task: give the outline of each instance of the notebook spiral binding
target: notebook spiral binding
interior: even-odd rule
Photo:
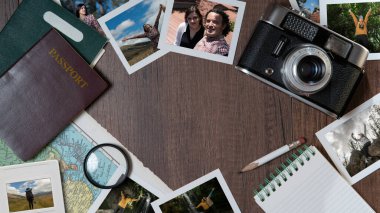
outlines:
[[[292,176],[303,166],[305,165],[305,160],[308,161],[316,154],[313,148],[305,145],[301,149],[297,149],[298,155],[293,153],[290,157],[286,159],[286,163],[281,163],[279,168],[275,169],[276,176],[271,172],[269,176],[270,180],[267,178],[264,179],[264,185],[262,184],[259,185],[259,189],[254,191],[254,196],[257,196],[263,203],[266,198],[271,196],[271,193],[275,192],[284,183]],[[293,160],[290,159],[293,158]]]

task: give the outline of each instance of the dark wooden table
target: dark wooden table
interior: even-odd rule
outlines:
[[[132,75],[128,75],[111,46],[107,45],[105,54],[95,68],[111,83],[110,89],[88,109],[89,113],[105,128],[141,160],[149,168],[174,190],[218,168],[221,170],[242,212],[263,212],[253,200],[253,189],[259,185],[279,163],[285,160],[285,155],[253,171],[243,174],[238,173],[241,168],[249,162],[302,136],[307,138],[309,144],[315,145],[327,156],[314,134],[334,119],[248,76],[237,70],[233,66],[174,53],[169,53]],[[248,0],[246,7],[235,58],[236,64],[246,45],[257,21],[268,4],[277,3],[289,6],[288,1]],[[351,109],[380,92],[379,61],[369,61],[366,65],[366,74],[350,104]],[[355,189],[376,211],[380,211],[380,174],[378,170],[371,175],[354,185]],[[20,3],[16,0],[1,0],[0,5],[0,30]]]

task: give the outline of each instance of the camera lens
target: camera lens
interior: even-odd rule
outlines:
[[[332,74],[332,66],[331,61],[329,57],[325,51],[321,48],[315,45],[311,44],[302,44],[293,49],[286,57],[281,71],[282,77],[283,82],[287,89],[292,92],[301,95],[308,95],[316,93],[324,88],[329,82],[331,78]]]
[[[308,83],[315,83],[321,80],[323,77],[324,71],[323,73],[324,67],[323,61],[318,57],[314,56],[307,56],[300,60],[298,64],[297,71],[299,77],[303,82]]]

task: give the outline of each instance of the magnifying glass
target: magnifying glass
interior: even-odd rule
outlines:
[[[95,186],[99,188],[106,189],[110,189],[118,186],[124,182],[127,179],[130,168],[129,162],[129,158],[126,152],[120,147],[114,144],[107,143],[103,143],[98,145],[94,147],[89,151],[85,157],[84,162],[84,173],[87,179]],[[110,168],[116,161],[118,165],[116,169],[121,170],[121,177],[116,180],[110,180],[110,178],[105,178],[105,174],[111,173]]]

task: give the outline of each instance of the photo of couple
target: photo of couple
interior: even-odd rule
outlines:
[[[214,54],[219,54],[224,56],[228,55],[230,45],[226,42],[226,36],[230,33],[231,29],[230,21],[229,17],[224,10],[217,8],[211,9],[206,12],[203,17],[200,11],[196,5],[192,5],[184,11],[184,21],[177,28],[175,38],[174,45],[188,48],[206,52]],[[181,13],[179,9],[178,9],[177,13]],[[169,39],[169,43],[171,42]]]
[[[233,2],[221,0],[172,0],[168,2],[168,12],[165,16],[159,47],[166,50],[225,63],[232,63],[233,60],[245,5],[244,2],[237,1]]]

